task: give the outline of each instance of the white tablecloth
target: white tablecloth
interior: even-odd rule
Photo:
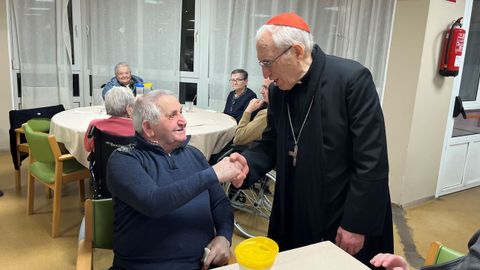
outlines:
[[[235,120],[231,117],[222,113],[202,109],[195,107],[192,111],[183,113],[187,121],[187,135],[192,135],[189,144],[198,148],[208,160],[212,154],[217,153],[233,138],[236,126]],[[87,158],[89,153],[84,150],[84,136],[89,124],[93,119],[108,118],[104,106],[92,106],[72,109],[61,112],[55,115],[51,120],[50,133],[55,135],[58,142],[63,143],[68,151],[84,166],[88,167],[88,163]]]
[[[278,254],[273,266],[272,265],[271,270],[309,270],[313,269],[332,270],[366,270],[371,269],[329,241],[325,241],[319,243],[281,252]],[[221,267],[215,269],[222,270],[235,270],[239,269],[238,263]]]

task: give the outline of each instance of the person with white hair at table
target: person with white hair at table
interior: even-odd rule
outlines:
[[[135,96],[136,94],[136,84],[143,84],[143,79],[137,76],[132,74],[130,67],[126,62],[121,62],[116,64],[114,69],[115,75],[110,81],[105,84],[102,91],[102,98],[105,99],[107,93],[114,87],[122,86],[130,89]]]
[[[107,94],[105,98],[105,106],[107,114],[112,117],[105,119],[95,119],[90,123],[84,138],[84,147],[87,152],[90,152],[94,150],[94,139],[92,135],[93,127],[94,127],[108,134],[118,136],[133,136],[135,133],[131,116],[133,109],[134,97],[132,92],[127,87],[113,87]]]

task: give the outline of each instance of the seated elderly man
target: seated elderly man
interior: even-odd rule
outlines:
[[[212,265],[222,265],[228,262],[233,226],[233,218],[229,202],[220,184],[231,180],[234,185],[238,185],[248,172],[248,168],[226,157],[211,168],[202,153],[193,146],[188,145],[189,137],[186,136],[186,121],[182,113],[182,108],[176,97],[162,91],[153,91],[144,96],[137,98],[134,105],[133,120],[136,136],[135,147],[121,148],[111,155],[107,168],[107,184],[114,200],[115,221],[114,236],[114,257],[112,269],[205,269]],[[201,261],[205,248],[211,249],[202,267]]]
[[[94,145],[94,138],[90,135],[93,126],[109,134],[119,136],[133,136],[135,133],[132,122],[131,115],[133,108],[134,97],[132,93],[128,88],[122,87],[113,87],[107,94],[105,98],[105,105],[107,114],[111,115],[111,117],[106,119],[95,119],[90,123],[84,138],[84,146],[87,152],[93,151]]]
[[[263,132],[267,125],[267,120],[268,92],[268,88],[272,80],[267,78],[263,80],[261,92],[263,99],[252,99],[243,113],[241,118],[238,124],[236,129],[234,138],[233,143],[237,145],[248,145],[253,141],[261,138]]]
[[[120,62],[114,67],[115,76],[103,87],[102,94],[104,100],[106,93],[116,86],[120,86],[127,87],[132,91],[135,96],[136,94],[136,89],[135,84],[139,83],[143,83],[143,79],[137,76],[131,74],[131,70],[128,64],[124,62]]]

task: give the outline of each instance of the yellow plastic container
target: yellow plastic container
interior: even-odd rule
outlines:
[[[243,241],[237,245],[235,249],[235,253],[237,261],[240,266],[240,269],[253,270],[268,270],[272,266],[279,251],[278,243],[267,237],[254,237]]]
[[[142,85],[144,85],[144,90],[149,91],[151,91],[153,86],[153,83],[150,82],[146,82]]]

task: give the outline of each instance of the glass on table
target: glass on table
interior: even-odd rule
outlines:
[[[185,111],[188,112],[194,111],[193,110],[193,101],[186,101],[185,104]]]

